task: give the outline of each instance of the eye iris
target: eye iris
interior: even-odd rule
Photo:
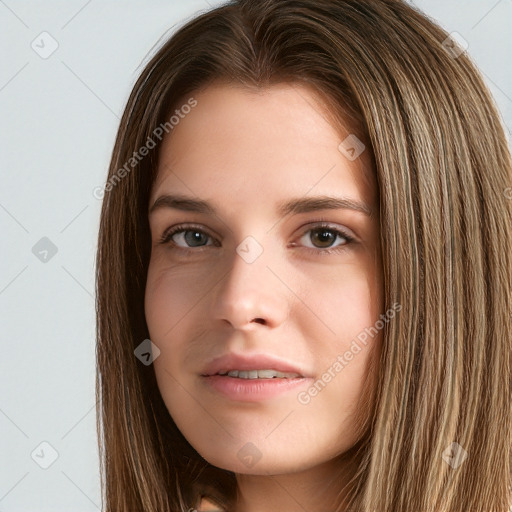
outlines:
[[[332,232],[326,229],[319,229],[313,231],[313,238],[317,239],[320,238],[320,245],[321,245],[327,242],[327,246],[331,245],[334,240],[336,237]]]
[[[184,236],[185,240],[188,245],[195,246],[194,243],[197,242],[206,241],[206,235],[203,233],[197,231],[193,231],[189,230],[185,232]],[[188,235],[192,234],[192,236]],[[200,243],[197,245],[201,245]]]

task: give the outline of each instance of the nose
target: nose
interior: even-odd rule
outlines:
[[[271,258],[269,251],[264,251],[255,261],[249,262],[235,252],[232,258],[228,272],[219,284],[213,299],[213,314],[216,321],[230,324],[236,330],[254,330],[259,324],[274,328],[281,324],[287,317],[289,313],[289,304],[292,294],[283,282],[284,280],[273,267],[277,267],[275,258]]]

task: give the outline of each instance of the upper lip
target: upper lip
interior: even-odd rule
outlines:
[[[211,361],[204,369],[200,375],[209,376],[217,374],[220,371],[243,370],[257,370],[270,369],[285,373],[298,373],[302,378],[306,376],[304,371],[296,365],[270,355],[262,354],[257,354],[245,355],[233,353],[228,353]]]

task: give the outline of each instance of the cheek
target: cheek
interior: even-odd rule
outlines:
[[[164,268],[150,264],[148,271],[145,293],[145,315],[150,339],[160,350],[159,356],[155,359],[153,364],[158,387],[165,403],[172,417],[176,405],[180,407],[184,405],[181,401],[181,396],[178,383],[180,379],[179,372],[179,362],[183,356],[176,336],[182,325],[181,322],[190,308],[191,295],[193,291],[191,286],[180,286],[178,276],[169,268]],[[180,290],[179,294],[174,292]]]
[[[202,280],[198,278],[196,274],[182,270],[178,271],[171,266],[163,266],[156,264],[150,264],[148,271],[145,293],[145,316],[151,338],[162,343],[169,338],[174,329],[190,311],[193,305],[199,302],[208,288]]]
[[[189,341],[195,337],[201,328],[196,320],[201,300],[211,287],[207,282],[207,276],[201,276],[196,272],[166,264],[157,263],[149,265],[145,293],[145,316],[151,341],[160,349],[160,353],[154,362],[155,373],[162,396],[168,407],[178,402],[178,407],[185,405],[187,395],[182,392],[178,382],[182,382],[184,372],[190,372],[198,369],[188,364]]]
[[[354,265],[332,273],[319,280],[311,281],[305,294],[305,302],[316,315],[319,321],[315,324],[323,324],[323,331],[329,330],[330,346],[341,350],[348,341],[375,323],[378,318],[381,305],[379,284],[376,274],[361,266]]]
[[[350,409],[356,406],[363,390],[370,360],[378,350],[382,334],[381,323],[379,319],[381,304],[378,275],[361,266],[354,265],[349,270],[337,273],[328,280],[324,280],[325,287],[316,285],[308,295],[308,304],[317,314],[318,322],[303,322],[301,328],[314,345],[310,348],[317,358],[320,383],[318,387],[323,395],[319,402],[334,400],[334,404],[342,402]]]

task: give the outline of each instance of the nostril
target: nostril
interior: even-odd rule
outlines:
[[[265,320],[261,318],[257,318],[253,320],[258,323],[263,324],[265,323]]]

